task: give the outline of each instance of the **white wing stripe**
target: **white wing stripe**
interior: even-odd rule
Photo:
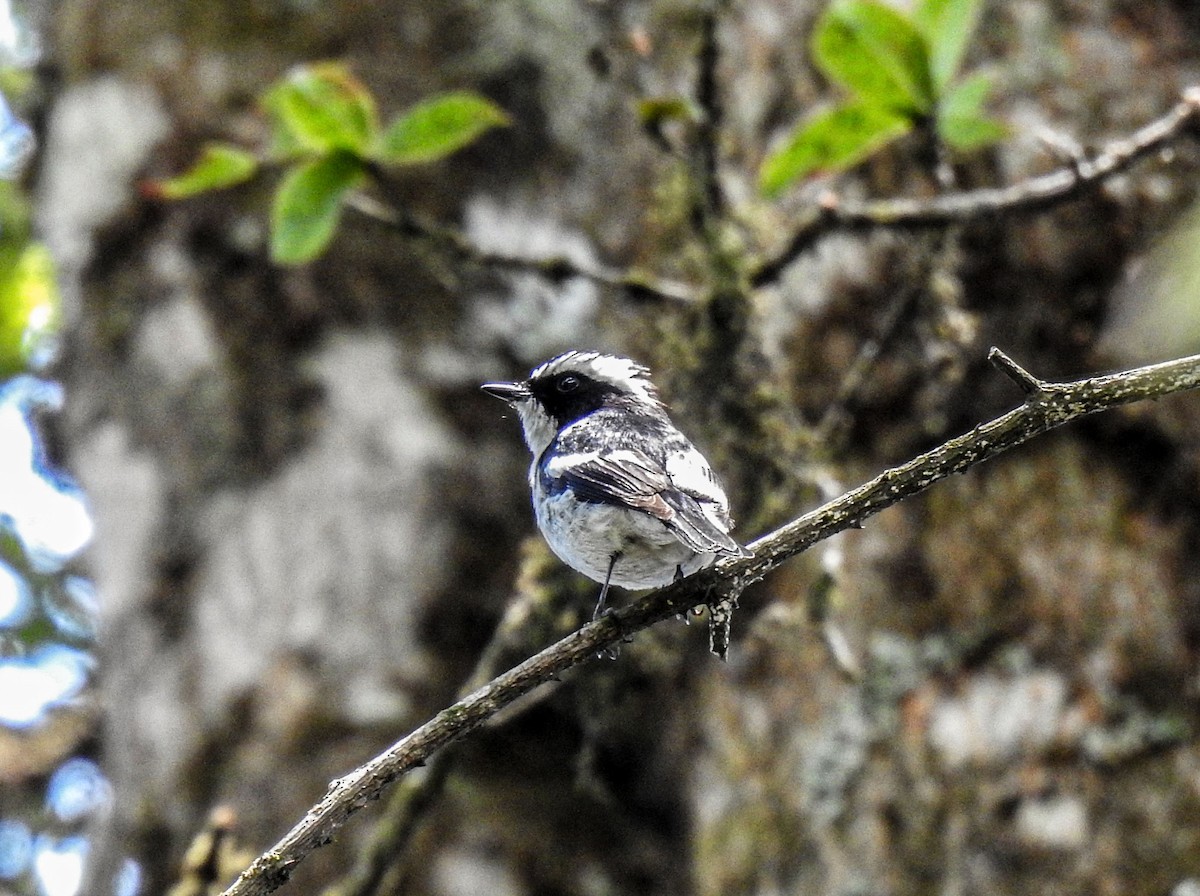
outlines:
[[[599,452],[588,452],[566,455],[554,455],[545,465],[545,473],[554,478],[559,478],[574,468],[598,460]]]
[[[666,471],[673,485],[680,490],[717,505],[723,509],[727,510],[727,498],[716,482],[713,472],[698,451],[693,450],[668,456],[665,463]]]

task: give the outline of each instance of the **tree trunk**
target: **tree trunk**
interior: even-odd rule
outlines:
[[[512,599],[552,590],[562,613],[519,641],[526,654],[587,614],[595,590],[553,562],[532,532],[519,427],[477,384],[516,375],[567,346],[612,349],[651,364],[681,426],[702,445],[730,486],[742,541],[1019,400],[983,359],[996,343],[1041,376],[1078,376],[1128,359],[1107,298],[1128,260],[1193,197],[1197,157],[1189,144],[1052,210],[924,233],[885,228],[830,233],[753,296],[721,263],[780,248],[818,192],[808,186],[771,205],[754,198],[756,169],[773,138],[834,91],[810,70],[805,49],[816,8],[754,0],[720,12],[717,75],[720,185],[740,217],[716,237],[694,230],[695,172],[648,140],[635,117],[638,99],[692,93],[706,16],[693,4],[132,3],[127,0],[66,0],[49,43],[63,80],[50,108],[39,183],[40,225],[59,262],[66,304],[64,440],[97,519],[90,568],[102,598],[103,759],[117,796],[93,854],[91,892],[101,893],[125,856],[140,862],[149,894],[180,880],[184,850],[216,812],[251,855],[270,846],[341,776],[453,699]],[[1077,426],[890,511],[798,560],[744,597],[728,666],[711,659],[699,627],[659,626],[610,661],[596,661],[456,749],[448,783],[389,872],[409,892],[898,893],[1165,892],[1193,873],[1200,819],[1194,678],[1197,610],[1196,396],[1184,396]],[[439,90],[468,85],[501,103],[515,123],[443,163],[409,170],[392,185],[409,211],[458,226],[483,249],[639,270],[686,284],[700,299],[675,305],[584,282],[478,270],[351,214],[324,259],[296,270],[271,265],[265,246],[271,178],[176,204],[151,199],[138,183],[183,170],[206,139],[261,136],[253,99],[297,61],[344,58],[390,115]],[[1166,0],[1147,4],[990,4],[970,59],[996,66],[996,112],[1012,124],[1012,137],[958,165],[962,186],[1015,182],[1060,163],[1032,137],[1045,126],[1092,145],[1129,132],[1169,109],[1200,60],[1197,26]],[[928,196],[933,188],[915,147],[901,141],[835,185],[848,194]],[[299,869],[291,889],[310,893],[347,875],[382,818],[372,809]],[[856,355],[875,339],[881,352],[861,389],[843,390]],[[843,636],[862,676],[851,681],[828,647]],[[671,122],[664,139],[680,143],[695,127]]]

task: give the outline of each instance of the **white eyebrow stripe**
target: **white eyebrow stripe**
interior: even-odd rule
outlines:
[[[656,406],[662,406],[650,377],[648,368],[629,359],[590,351],[584,352],[571,350],[548,361],[533,370],[530,375],[531,380],[568,371],[578,372],[633,394]]]

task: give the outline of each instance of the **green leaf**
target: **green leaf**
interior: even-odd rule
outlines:
[[[980,72],[966,78],[945,94],[939,106],[936,121],[937,133],[946,144],[961,151],[969,151],[1000,140],[1008,134],[1004,125],[984,114],[984,105],[991,87],[990,78],[984,73]]]
[[[983,5],[982,0],[918,0],[913,14],[916,25],[924,37],[928,48],[933,82],[939,93],[953,80],[961,65],[968,44],[978,25]]]
[[[925,41],[911,21],[892,8],[876,0],[836,0],[821,17],[814,30],[812,48],[815,62],[826,76],[853,93],[860,101],[911,116],[924,115],[932,111],[935,97]]]
[[[504,111],[487,99],[469,91],[458,91],[438,95],[413,107],[394,120],[381,137],[374,157],[387,164],[410,164],[438,160],[468,145],[492,127],[509,125],[510,119]]]
[[[882,146],[911,130],[912,124],[908,118],[868,103],[850,103],[819,113],[800,125],[786,143],[767,157],[760,173],[760,188],[766,196],[775,196],[790,184],[817,171],[844,170],[863,160]]]
[[[285,110],[285,105],[282,99],[283,92],[279,84],[264,93],[260,99],[260,103],[271,123],[269,143],[266,154],[267,159],[276,162],[283,162],[312,155],[314,151],[294,130],[291,121],[291,114]]]
[[[338,152],[331,155],[293,166],[281,183],[274,199],[271,218],[271,257],[280,264],[300,264],[313,260],[323,252],[333,235],[340,217],[343,197],[365,178],[363,162],[350,153]]]
[[[150,188],[158,197],[174,200],[190,197],[208,191],[230,187],[249,180],[257,172],[258,160],[252,153],[228,144],[212,143],[203,148],[200,156],[190,169],[176,177],[150,182]]]
[[[14,256],[6,254],[6,261],[0,268],[0,378],[25,370],[41,340],[57,327],[59,302],[54,264],[49,251],[43,243],[26,243]]]
[[[379,126],[374,100],[365,87],[339,63],[326,62],[296,67],[264,95],[262,102],[273,120],[272,153],[276,158],[290,158],[302,153],[323,154],[342,149],[362,156],[377,137]]]

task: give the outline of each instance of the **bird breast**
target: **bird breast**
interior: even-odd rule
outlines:
[[[554,553],[565,563],[598,582],[604,582],[611,556],[619,554],[611,579],[612,585],[633,590],[660,587],[674,581],[677,566],[687,575],[711,563],[716,555],[696,553],[680,541],[663,522],[645,513],[614,505],[580,501],[568,490],[553,494],[546,493],[537,474],[531,476],[534,495],[534,505],[538,526]]]

